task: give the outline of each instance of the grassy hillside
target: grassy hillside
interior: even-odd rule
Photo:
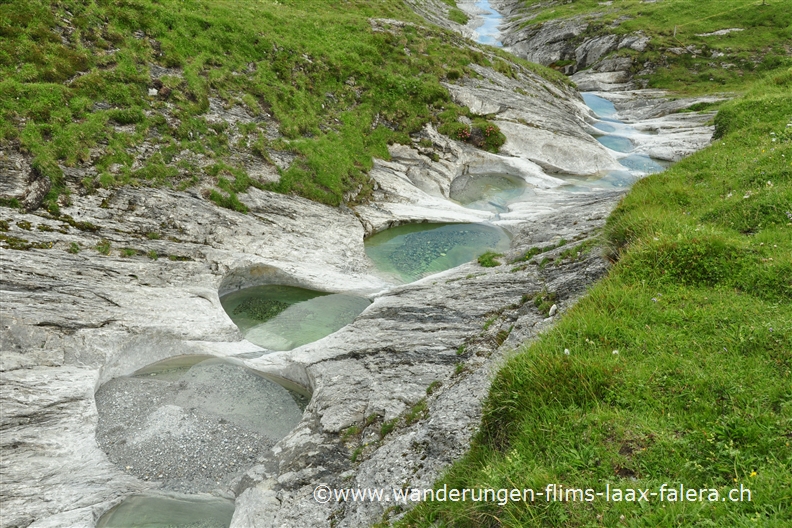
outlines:
[[[648,76],[649,86],[693,93],[705,93],[713,91],[739,91],[768,72],[781,67],[792,66],[792,10],[787,0],[727,0],[711,1],[665,0],[654,2],[638,0],[617,0],[610,2],[595,0],[577,0],[549,5],[546,1],[523,0],[524,7],[538,16],[525,23],[532,25],[559,18],[584,17],[592,20],[586,36],[607,33],[625,34],[639,31],[651,37],[648,49],[641,53],[627,49],[616,52],[615,56],[632,56],[635,60],[634,73],[640,72],[648,61],[656,71]],[[735,28],[743,30],[720,35],[705,35],[721,30]]]
[[[29,154],[36,171],[54,183],[45,205],[55,212],[71,193],[121,185],[167,185],[182,189],[195,186],[222,205],[244,210],[234,194],[254,184],[284,193],[293,192],[327,204],[340,204],[346,192],[364,199],[370,184],[366,174],[374,157],[388,158],[387,143],[404,141],[427,122],[454,123],[460,112],[439,82],[467,75],[470,62],[487,65],[491,61],[480,52],[461,45],[459,35],[415,25],[423,22],[399,0],[367,1],[295,0],[261,1],[199,0],[8,0],[0,3],[0,146],[15,148]],[[276,183],[266,185],[249,175],[240,159],[251,155],[263,164],[280,155],[296,159]],[[206,118],[213,99],[225,110],[241,107],[258,119],[232,124]],[[409,21],[405,26],[372,22],[373,17]]]
[[[741,486],[751,489],[752,502],[696,501],[607,502],[601,496],[596,501],[515,503],[473,502],[426,502],[407,516],[404,526],[792,526],[792,70],[780,71],[755,84],[745,97],[726,104],[717,116],[717,140],[708,148],[637,184],[608,220],[603,239],[617,263],[608,276],[536,343],[512,357],[497,375],[486,403],[481,430],[466,458],[452,468],[439,484],[457,488],[532,488],[540,491],[553,482],[571,488],[659,490],[660,486],[717,489],[720,494]]]

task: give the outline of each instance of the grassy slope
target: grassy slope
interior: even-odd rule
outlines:
[[[497,505],[479,502],[425,503],[409,514],[403,524],[410,526],[791,526],[792,517],[792,70],[780,71],[757,83],[744,98],[726,104],[717,117],[717,140],[710,147],[635,185],[607,222],[604,239],[619,260],[611,272],[543,338],[511,358],[497,376],[485,406],[482,427],[468,456],[450,470],[440,483],[459,488],[544,488],[549,482],[577,488],[657,488],[664,483],[724,491],[740,484],[753,490],[753,502],[582,502]]]
[[[46,204],[55,213],[59,195],[121,185],[213,186],[212,196],[219,204],[242,209],[234,194],[252,185],[262,186],[231,161],[234,148],[266,158],[270,149],[299,155],[272,190],[296,193],[327,204],[340,204],[345,193],[359,189],[364,198],[370,183],[366,174],[374,156],[388,158],[387,143],[405,141],[426,122],[453,123],[460,112],[439,82],[469,74],[468,63],[491,64],[483,54],[461,44],[460,37],[446,31],[410,26],[373,32],[370,16],[421,22],[400,0],[367,1],[295,0],[268,1],[192,0],[8,0],[0,4],[0,146],[11,145],[31,154],[35,169],[55,183]],[[277,120],[282,140],[267,140],[265,122],[228,127],[205,120],[210,97],[220,98],[225,106],[242,105],[253,114],[269,113]],[[64,181],[63,168],[95,166],[99,175],[76,182]],[[161,81],[170,94],[149,96],[149,90],[158,87],[151,74],[151,64],[173,69]],[[135,152],[144,142],[155,152],[136,164]],[[201,154],[209,164],[194,161]]]
[[[630,55],[636,58],[635,74],[642,69],[645,62],[650,61],[659,67],[656,72],[648,77],[650,87],[662,88],[691,93],[704,93],[714,91],[741,91],[744,87],[771,70],[792,64],[792,11],[787,0],[766,0],[767,6],[760,1],[730,0],[709,1],[667,0],[649,3],[638,0],[616,0],[609,6],[604,6],[600,0],[576,0],[549,6],[545,1],[523,0],[526,7],[537,10],[538,16],[527,24],[537,24],[548,20],[576,16],[590,16],[593,21],[588,31],[592,34],[608,32],[622,34],[640,31],[652,38],[647,51],[640,53],[629,50],[619,50],[615,55]],[[721,36],[702,37],[697,35],[728,28],[741,28],[745,30]],[[686,48],[693,45],[700,53],[677,55],[664,52],[669,48]]]

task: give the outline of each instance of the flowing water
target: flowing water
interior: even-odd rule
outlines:
[[[233,501],[211,497],[161,496],[132,495],[128,498],[104,514],[97,523],[97,528],[226,528],[230,526],[235,507]]]
[[[476,3],[476,7],[481,11],[482,24],[475,30],[476,36],[476,40],[481,43],[491,45],[498,47],[502,47],[499,28],[503,21],[503,16],[491,7],[489,0],[480,0]]]
[[[269,350],[289,350],[320,339],[340,329],[350,323],[370,304],[369,300],[362,297],[342,294],[331,294],[296,287],[277,285],[263,285],[237,291],[224,296],[219,300],[229,316],[239,328],[246,339]]]
[[[624,166],[624,170],[612,171],[589,177],[563,177],[570,183],[563,188],[571,192],[589,191],[595,188],[600,189],[613,189],[628,188],[644,175],[664,171],[668,163],[656,160],[646,155],[633,153],[635,147],[633,139],[647,134],[636,129],[629,124],[614,118],[617,112],[613,103],[592,93],[582,93],[584,101],[588,107],[592,109],[600,120],[593,126],[604,134],[596,136],[597,141],[611,150],[626,155],[619,158],[619,163]]]
[[[502,252],[508,249],[510,242],[510,237],[505,231],[499,228],[482,224],[438,224],[424,223],[404,225],[386,230],[370,237],[365,242],[365,251],[378,270],[390,277],[406,282],[414,281],[424,276],[446,270],[471,261],[486,251]]]

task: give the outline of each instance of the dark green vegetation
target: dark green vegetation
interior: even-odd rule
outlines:
[[[662,484],[719,490],[720,494],[741,486],[751,489],[751,502],[695,501],[606,502],[601,496],[596,501],[519,503],[475,502],[426,502],[409,514],[403,524],[411,526],[790,526],[792,522],[792,70],[779,70],[758,83],[742,98],[725,104],[717,118],[717,140],[710,147],[682,161],[664,173],[640,180],[607,221],[603,242],[617,262],[610,274],[560,320],[553,330],[509,360],[497,376],[485,405],[482,427],[469,454],[438,483],[453,488],[533,488],[537,491],[554,482],[568,488],[639,488],[657,492]]]
[[[471,48],[457,34],[418,25],[423,22],[399,0],[377,1],[284,0],[277,2],[241,2],[226,0],[61,0],[10,0],[0,3],[0,143],[30,154],[35,172],[51,179],[52,189],[44,202],[51,212],[58,213],[58,199],[68,204],[70,192],[123,185],[165,185],[180,189],[199,186],[204,196],[223,206],[245,212],[237,194],[252,185],[286,193],[296,193],[327,204],[365,200],[371,185],[367,173],[373,157],[388,158],[387,143],[405,142],[427,122],[448,125],[469,111],[454,104],[440,82],[473,75],[468,64],[490,65],[510,73],[529,66],[520,60],[509,66],[494,49],[485,53]],[[475,117],[469,142],[493,151],[502,143],[502,134],[484,117]],[[281,173],[279,183],[267,183],[249,175],[245,163],[266,164],[284,156],[295,161]],[[249,118],[230,124],[220,113],[245,111]],[[67,179],[63,169],[71,167],[96,169]],[[375,22],[376,17],[409,21],[404,27]],[[530,66],[531,70],[559,81],[552,71]]]
[[[547,3],[534,0],[523,0],[526,6],[537,10],[538,16],[527,24],[538,24],[548,20],[573,17],[591,17],[591,23],[584,36],[609,33],[624,34],[640,31],[652,39],[644,53],[623,48],[614,55],[631,56],[635,59],[634,73],[638,73],[647,61],[653,64],[656,71],[648,76],[649,86],[687,92],[703,93],[715,91],[740,90],[769,71],[792,64],[792,10],[787,0],[748,1],[744,0],[695,1],[685,0],[666,0],[649,3],[639,0],[619,0],[606,7],[600,0],[577,0],[560,3],[548,8]],[[722,35],[700,36],[732,27],[745,30]]]

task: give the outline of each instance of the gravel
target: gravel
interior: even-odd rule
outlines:
[[[97,441],[111,461],[129,473],[144,480],[161,482],[164,489],[184,493],[210,492],[225,489],[232,480],[248,469],[300,421],[305,403],[304,399],[273,382],[255,375],[241,367],[212,360],[191,367],[149,374],[145,376],[117,378],[105,384],[96,394],[98,413]]]

